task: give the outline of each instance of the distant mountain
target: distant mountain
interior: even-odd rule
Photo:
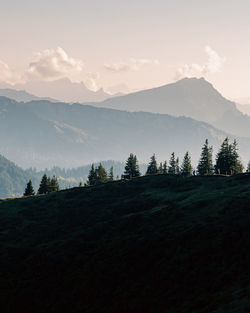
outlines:
[[[15,85],[15,86],[11,88],[25,90],[30,93],[34,94],[42,98],[48,97],[53,99],[57,99],[64,102],[95,102],[102,101],[113,96],[107,93],[102,89],[100,89],[95,92],[90,90],[82,83],[72,83],[69,79],[65,78],[57,80],[48,82],[44,81],[30,81],[24,84]]]
[[[250,117],[245,115],[238,110],[235,103],[226,99],[208,82],[203,78],[185,78],[177,82],[160,87],[141,91],[103,101],[104,102],[93,104],[96,106],[131,111],[140,111],[174,115],[175,116],[184,116],[189,117],[212,124],[212,125],[225,131],[240,136],[249,136],[250,130]]]
[[[47,101],[34,101],[26,103],[20,103],[0,96],[0,132],[1,150],[4,155],[18,164],[25,168],[31,167],[44,168],[56,165],[65,168],[80,166],[101,160],[115,160],[124,161],[131,152],[136,153],[141,163],[146,163],[154,152],[159,160],[169,159],[171,152],[175,151],[181,158],[188,149],[195,165],[199,157],[201,148],[206,137],[216,150],[227,134],[206,123],[197,121],[190,118],[139,112],[134,113],[130,112],[100,108],[78,104],[54,103]],[[250,139],[240,139],[240,152],[245,162],[250,158]]]
[[[45,98],[47,97],[42,98],[29,93],[24,90],[17,90],[8,88],[6,89],[0,89],[0,96],[3,96],[14,100],[20,102],[27,102],[37,100],[46,100],[54,102],[56,102],[58,101],[51,98]]]

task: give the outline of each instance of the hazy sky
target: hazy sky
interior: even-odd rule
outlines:
[[[12,83],[38,79],[49,80],[67,77],[74,81],[84,81],[92,89],[99,87],[107,88],[125,83],[132,90],[152,87],[168,83],[185,76],[205,76],[224,95],[231,98],[250,97],[249,79],[250,71],[250,0],[212,0],[208,1],[192,0],[132,0],[123,1],[111,0],[70,0],[45,0],[41,1],[27,0],[1,0],[0,21],[0,80]]]

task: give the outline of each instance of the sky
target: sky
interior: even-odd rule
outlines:
[[[1,0],[0,21],[0,81],[12,84],[36,80],[50,81],[66,77],[73,81],[83,81],[92,91],[101,88],[113,92],[129,90],[130,91],[155,87],[173,82],[184,77],[204,77],[209,81],[225,96],[231,99],[250,98],[249,78],[250,70],[250,42],[249,38],[250,22],[249,16],[250,8],[250,0],[212,0],[208,1],[188,0],[129,0],[125,1],[109,0],[70,0],[45,0],[41,1],[21,0]]]

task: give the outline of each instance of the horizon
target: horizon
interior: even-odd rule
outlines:
[[[0,83],[20,86],[38,81],[50,82],[62,78],[67,78],[74,82],[83,82],[88,89],[95,91],[101,88],[110,93],[125,93],[152,88],[168,84],[185,77],[204,77],[228,99],[249,99],[248,82],[249,71],[248,58],[250,47],[245,39],[250,25],[246,8],[250,8],[250,3],[243,0],[229,3],[224,0],[219,3],[212,1],[204,4],[194,0],[187,4],[183,1],[151,1],[144,2],[137,0],[132,3],[119,3],[109,0],[87,2],[76,0],[69,3],[56,0],[52,3],[47,0],[40,4],[25,0],[20,3],[16,0],[2,4],[0,27],[0,33],[2,41],[0,56]]]

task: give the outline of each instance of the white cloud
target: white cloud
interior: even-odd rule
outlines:
[[[22,82],[22,80],[23,80],[21,75],[10,68],[9,65],[4,62],[0,60],[0,81],[9,84],[14,85],[14,84]]]
[[[97,73],[88,72],[86,75],[86,79],[84,81],[85,86],[89,89],[93,91],[97,91],[99,89],[98,84],[97,82],[100,77],[100,75],[101,74]]]
[[[72,80],[82,72],[84,65],[82,61],[68,56],[66,52],[60,47],[56,49],[48,49],[43,51],[36,54],[36,60],[30,63],[27,73],[28,79],[39,79],[47,81],[51,81],[66,77]]]
[[[219,54],[209,46],[206,46],[205,49],[208,59],[206,63],[204,64],[199,64],[195,63],[191,64],[186,64],[178,68],[176,72],[176,79],[180,79],[184,77],[197,77],[204,76],[207,74],[220,72],[223,65],[226,59],[223,57],[219,56]]]
[[[132,58],[127,62],[121,62],[109,64],[108,63],[104,64],[105,69],[115,73],[119,72],[136,71],[137,71],[142,67],[146,65],[159,65],[159,61],[157,59],[151,60],[153,59],[136,59]]]

